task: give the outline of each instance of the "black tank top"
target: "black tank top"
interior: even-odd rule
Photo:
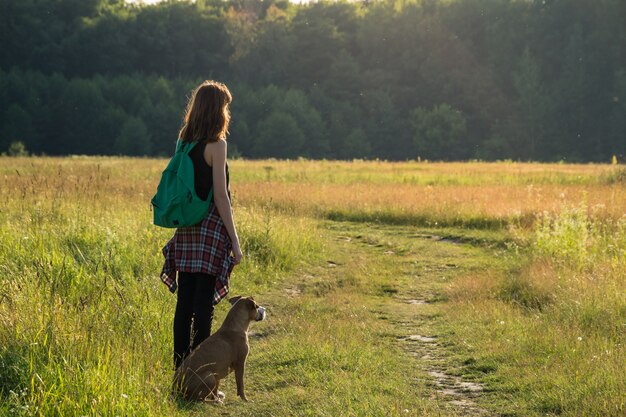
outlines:
[[[198,196],[203,200],[207,199],[209,192],[213,185],[212,167],[207,164],[203,155],[206,143],[201,142],[192,149],[189,153],[189,155],[193,162],[194,168],[194,180],[195,190]],[[229,169],[228,162],[226,162],[226,175],[227,191],[230,200],[229,177]]]

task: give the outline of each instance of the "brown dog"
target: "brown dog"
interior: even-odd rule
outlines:
[[[249,325],[252,321],[260,321],[265,319],[265,309],[257,304],[252,297],[245,297],[237,296],[229,300],[232,306],[219,330],[204,341],[184,360],[176,371],[174,377],[174,391],[189,400],[211,400],[219,402],[218,392],[219,382],[234,370],[237,387],[237,393],[243,400],[247,401],[244,391],[244,368],[249,349],[248,337],[247,333]]]

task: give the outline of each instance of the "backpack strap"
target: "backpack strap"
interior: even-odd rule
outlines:
[[[189,154],[189,153],[195,146],[198,142],[197,141],[191,142],[184,142],[179,138],[177,142],[176,151],[174,152],[178,153],[182,153]]]

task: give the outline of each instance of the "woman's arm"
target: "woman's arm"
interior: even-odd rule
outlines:
[[[217,142],[209,144],[205,149],[204,158],[212,166],[213,184],[213,198],[219,214],[226,228],[232,243],[232,249],[236,265],[242,260],[242,253],[234,222],[231,204],[229,199],[227,190],[226,167],[226,152],[227,148],[226,141],[222,140],[218,140]]]

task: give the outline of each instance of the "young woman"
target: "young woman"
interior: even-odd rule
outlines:
[[[174,325],[174,363],[177,368],[187,354],[210,335],[214,306],[228,291],[228,279],[233,266],[241,262],[242,254],[233,218],[229,188],[229,169],[226,157],[227,150],[226,139],[230,117],[228,106],[232,100],[231,93],[224,84],[213,81],[205,81],[195,89],[188,103],[179,137],[184,142],[197,142],[189,154],[194,164],[195,188],[199,197],[205,200],[213,187],[213,202],[205,219],[197,225],[190,227],[178,228],[172,238],[163,249],[165,261],[161,275],[162,280],[174,293],[178,288]],[[178,270],[178,280],[174,279]]]

